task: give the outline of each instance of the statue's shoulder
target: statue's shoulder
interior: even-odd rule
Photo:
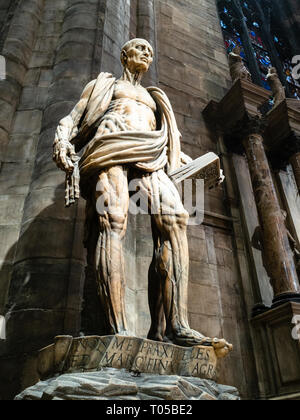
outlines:
[[[105,80],[110,81],[114,80],[115,81],[116,79],[113,74],[106,72],[100,72],[98,76],[96,80],[95,78],[95,83],[98,83],[98,81],[103,81]]]
[[[94,96],[99,96],[99,94],[107,92],[114,89],[112,89],[115,83],[116,79],[111,73],[101,72],[96,79],[92,80],[89,84],[91,88],[90,99],[94,99],[96,97]]]
[[[149,86],[151,87],[147,87],[146,89],[148,92],[156,102],[164,101],[168,101],[168,98],[166,94],[163,90],[159,88],[154,86]]]
[[[113,75],[113,74],[106,72],[102,72],[100,73],[99,73],[98,77],[90,82],[90,86],[91,84],[94,88],[100,88],[107,85],[111,85],[115,83],[116,79]]]
[[[149,93],[151,93],[156,92],[161,94],[166,95],[163,90],[155,86],[151,86],[146,88]]]
[[[98,78],[106,78],[108,79],[115,78],[112,73],[106,72],[100,72],[98,76]]]

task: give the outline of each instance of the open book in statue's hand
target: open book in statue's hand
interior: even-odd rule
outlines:
[[[174,171],[168,174],[176,185],[186,179],[204,179],[205,187],[210,189],[217,186],[223,182],[225,178],[222,171],[220,167],[220,160],[218,156],[214,153],[210,152],[196,159]]]

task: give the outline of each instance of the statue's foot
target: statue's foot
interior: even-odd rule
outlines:
[[[162,342],[164,341],[164,339],[160,333],[158,332],[154,332],[156,333],[149,332],[147,338],[147,339],[155,341]]]
[[[219,358],[223,358],[227,356],[233,349],[233,345],[229,343],[224,339],[222,339],[214,338],[212,341],[212,346],[213,346],[217,357]]]
[[[174,343],[175,344],[182,346],[189,347],[199,345],[204,345],[205,341],[211,339],[209,339],[195,330],[189,329],[182,327],[183,328],[178,328],[174,329],[169,333],[166,335],[167,339]]]
[[[173,330],[171,334],[168,334],[168,338],[175,344],[182,346],[189,347],[200,345],[205,346],[211,346],[213,347],[218,358],[222,358],[226,356],[233,348],[232,344],[228,343],[225,339],[222,339],[206,337],[198,332],[191,329],[182,328],[180,329]]]

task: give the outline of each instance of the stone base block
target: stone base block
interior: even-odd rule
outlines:
[[[140,338],[115,335],[117,336],[95,336],[75,338],[68,336],[57,336],[53,344],[41,350],[38,354],[36,361],[37,376],[42,380],[52,377],[57,374],[81,372],[89,372],[98,371],[105,368],[125,369],[135,374],[146,373],[161,375],[174,375],[190,377],[199,377],[205,379],[215,379],[218,358],[215,349],[209,346],[182,347],[171,344],[158,342]]]
[[[229,386],[219,385],[214,382],[209,380],[191,377],[184,377],[172,375],[136,374],[128,372],[124,369],[120,370],[112,368],[104,368],[100,371],[96,372],[75,373],[65,374],[58,377],[41,382],[27,389],[17,396],[14,400],[240,400],[237,389]]]

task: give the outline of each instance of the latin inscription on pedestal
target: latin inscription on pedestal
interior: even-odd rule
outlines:
[[[103,367],[112,367],[118,369],[123,369],[131,370],[132,364],[133,366],[134,357],[138,351],[143,340],[138,338],[132,337],[114,336],[111,341],[109,346],[104,354],[100,364],[102,368]]]
[[[172,344],[164,343],[133,337],[117,336],[99,336],[75,338],[69,337],[56,337],[54,344],[40,351],[38,357],[38,370],[41,378],[49,377],[59,373],[67,373],[97,371],[107,367],[119,369],[125,369],[135,373],[149,373],[161,375],[170,375],[191,376],[210,379],[214,379],[217,365],[217,357],[214,348],[209,346],[181,347]]]

